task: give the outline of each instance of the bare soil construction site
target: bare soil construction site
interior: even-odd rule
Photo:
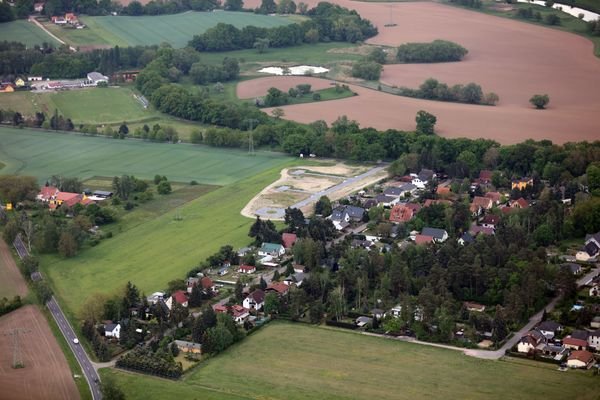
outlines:
[[[386,171],[381,167],[370,168],[363,166],[351,166],[341,163],[330,166],[312,166],[291,168],[282,170],[280,179],[265,188],[248,203],[240,213],[247,217],[259,216],[275,220],[283,220],[285,207],[295,206],[308,215],[312,214],[314,205],[320,196],[326,194],[332,200],[336,200],[374,183],[386,177]]]
[[[42,313],[34,306],[29,305],[12,312],[0,318],[0,372],[0,399],[7,400],[80,399],[79,393],[72,376],[67,362]],[[24,368],[12,369],[13,357],[13,337],[7,332],[12,332],[15,328],[19,329],[19,346]]]
[[[333,0],[333,2],[358,11],[360,15],[372,21],[379,28],[379,35],[369,40],[371,44],[395,46],[408,42],[427,42],[437,39],[451,40],[470,50],[464,61],[451,63],[385,65],[381,81],[389,85],[415,88],[428,78],[434,78],[449,85],[473,82],[481,85],[484,91],[497,93],[501,99],[496,106],[472,105],[406,98],[357,87],[351,87],[360,96],[324,103],[310,103],[283,107],[286,118],[302,122],[310,122],[321,119],[331,122],[341,115],[347,115],[365,127],[371,126],[380,129],[394,128],[404,130],[414,130],[416,112],[423,109],[438,116],[436,130],[439,135],[449,137],[490,138],[504,144],[516,143],[528,138],[539,140],[549,139],[557,143],[598,139],[599,135],[595,121],[600,105],[600,60],[594,56],[592,42],[583,37],[553,29],[435,3],[424,2],[406,3],[372,3],[343,0]],[[548,94],[551,100],[547,110],[535,110],[528,102],[532,94]],[[384,27],[390,20],[390,6],[396,27]],[[263,93],[272,85],[268,80],[262,79]],[[243,85],[257,85],[250,82],[241,82],[239,91],[244,92]],[[317,4],[316,0],[308,0],[310,6]],[[255,0],[244,3],[251,8]]]

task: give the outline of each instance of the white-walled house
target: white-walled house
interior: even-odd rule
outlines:
[[[263,243],[261,247],[258,251],[258,256],[261,257],[271,256],[277,258],[282,256],[285,255],[285,250],[284,246],[280,244],[270,243]]]
[[[120,334],[121,326],[118,322],[117,324],[108,324],[104,325],[105,337],[113,337],[118,339],[120,338]]]
[[[573,351],[567,360],[567,366],[571,368],[587,368],[593,364],[594,358],[593,354],[588,351],[582,350],[576,350],[578,351]]]
[[[260,289],[256,289],[247,296],[243,301],[243,307],[249,310],[260,310],[264,306],[265,292]]]

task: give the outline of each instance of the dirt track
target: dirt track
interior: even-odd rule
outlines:
[[[382,26],[390,20],[389,3],[368,3],[343,0],[331,1],[355,10],[378,26],[380,34],[368,41],[373,44],[398,45],[405,42],[445,39],[457,42],[470,50],[463,62],[453,63],[385,66],[381,80],[391,85],[415,87],[430,76],[448,84],[475,82],[481,85],[486,92],[496,92],[501,100],[496,107],[477,106],[410,99],[354,88],[360,96],[321,104],[315,103],[284,107],[286,118],[306,122],[323,119],[329,122],[344,114],[366,126],[380,128],[414,129],[414,118],[417,110],[424,109],[438,116],[437,130],[440,135],[450,137],[479,137],[492,138],[503,143],[515,143],[527,138],[550,139],[558,143],[582,140],[597,140],[600,136],[595,121],[600,105],[600,59],[593,57],[593,44],[583,37],[552,29],[434,3],[393,3],[393,19],[397,26],[390,28]],[[547,93],[551,100],[549,110],[541,111],[533,110],[527,100],[535,93]],[[253,0],[245,3],[247,7],[254,5]],[[311,6],[317,1],[309,0]]]
[[[0,318],[0,362],[0,400],[79,399],[79,392],[74,382],[67,362],[42,313],[34,306],[25,306]],[[20,348],[25,368],[19,369],[12,369],[12,337],[3,333],[13,328],[21,328],[27,331],[20,336]]]
[[[15,295],[23,297],[27,294],[28,288],[12,256],[9,247],[3,239],[0,239],[0,297],[6,297],[10,299]]]

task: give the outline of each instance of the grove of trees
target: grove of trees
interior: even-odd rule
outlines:
[[[427,43],[407,43],[400,46],[397,51],[396,57],[399,62],[406,63],[428,63],[443,62],[460,61],[469,51],[456,43],[444,40],[434,40],[433,42]]]

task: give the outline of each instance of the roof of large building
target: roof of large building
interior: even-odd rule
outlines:
[[[447,235],[447,232],[445,230],[436,228],[424,227],[422,230],[421,234],[423,235],[430,236],[436,239],[440,240],[444,238],[444,235]]]

